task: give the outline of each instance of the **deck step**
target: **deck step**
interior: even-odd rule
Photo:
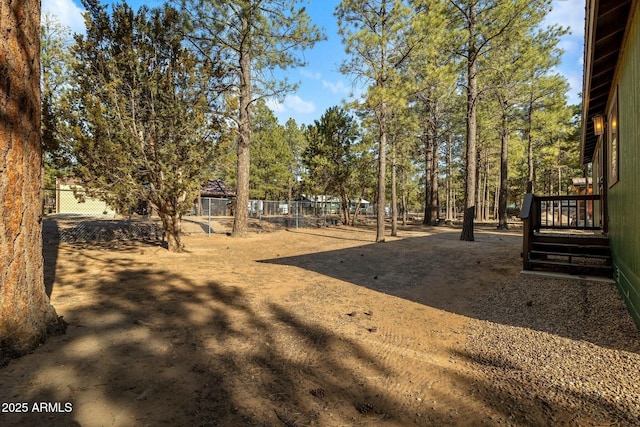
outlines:
[[[611,256],[608,254],[581,253],[558,251],[536,250],[531,250],[529,254],[534,255],[557,256],[569,257],[586,258],[590,258],[606,260],[610,260]]]
[[[564,261],[556,260],[546,260],[532,259],[529,260],[530,264],[541,265],[558,266],[567,267],[577,267],[591,269],[600,269],[611,270],[613,266],[604,264],[578,264]]]
[[[555,234],[535,234],[531,240],[531,249],[528,254],[528,261],[529,269],[533,271],[545,271],[557,273],[567,273],[573,275],[592,275],[612,278],[611,252],[609,246],[609,240],[606,236]]]
[[[538,246],[554,246],[571,248],[572,247],[578,247],[592,249],[608,248],[608,243],[598,244],[587,244],[573,243],[551,242],[542,242],[533,240],[532,244]]]
[[[538,242],[534,241],[532,244],[533,250],[545,252],[552,252],[570,255],[574,255],[582,254],[595,256],[610,256],[610,250],[608,245],[596,245],[588,244],[582,245],[567,243],[558,243]]]
[[[553,244],[576,245],[609,246],[609,239],[605,236],[592,236],[570,235],[537,234],[532,237],[532,243],[543,244]]]

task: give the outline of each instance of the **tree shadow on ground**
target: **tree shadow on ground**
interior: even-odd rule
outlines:
[[[44,283],[47,296],[51,298],[56,277],[56,270],[58,258],[59,246],[62,241],[70,243],[80,250],[86,246],[98,245],[103,249],[125,250],[129,248],[136,248],[140,243],[149,246],[163,247],[163,245],[156,225],[147,221],[111,220],[98,220],[79,217],[71,218],[47,218],[42,221],[43,243],[42,251],[44,262]]]
[[[55,281],[55,275],[58,257],[59,239],[59,229],[57,221],[53,220],[43,220],[43,246],[42,250],[44,262],[44,281],[46,294],[50,298],[52,294],[53,288]]]
[[[197,231],[207,234],[212,234],[216,233],[213,226],[210,221],[206,220],[206,218],[201,220],[190,217],[183,217],[182,219],[183,225],[191,224],[196,227]]]
[[[72,405],[72,412],[57,411],[2,414],[2,424],[32,426],[106,425],[119,426],[144,425],[239,425],[298,426],[322,423],[331,412],[337,423],[407,425],[410,417],[385,390],[368,384],[362,379],[368,376],[388,377],[389,370],[355,342],[332,332],[321,324],[302,320],[286,307],[273,302],[258,302],[241,289],[212,281],[196,282],[181,274],[169,273],[151,262],[132,261],[123,250],[115,258],[103,259],[95,253],[97,246],[86,250],[70,246],[64,256],[73,256],[73,268],[80,272],[79,280],[60,274],[56,277],[54,299],[58,310],[69,324],[66,336],[52,338],[34,353],[12,362],[1,370],[0,402],[57,402],[63,409],[67,403]],[[47,259],[47,269],[55,268],[55,259]],[[145,247],[132,245],[127,250],[135,251]]]
[[[521,236],[516,233],[477,231],[475,242],[459,241],[459,231],[440,231],[429,236],[409,237],[378,244],[367,244],[351,248],[264,260],[260,262],[297,267],[435,308],[470,317],[502,324],[534,329],[578,340],[585,340],[604,347],[640,353],[640,333],[634,325],[614,285],[573,280],[551,280],[539,277],[532,278],[521,275]]]

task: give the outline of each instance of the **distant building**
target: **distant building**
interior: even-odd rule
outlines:
[[[200,197],[221,198],[226,198],[230,199],[236,196],[236,191],[226,186],[223,180],[219,179],[210,181],[201,188],[200,193]]]
[[[72,179],[62,180],[64,179],[56,179],[56,206],[55,213],[62,215],[102,217],[106,217],[113,218],[116,213],[107,203],[99,199],[90,197],[87,195],[82,184]]]
[[[220,179],[215,179],[202,186],[199,196],[195,201],[193,214],[199,216],[205,215],[210,216],[226,216],[233,215],[236,192],[234,189],[227,187],[224,181]]]
[[[590,177],[586,178],[572,178],[572,188],[574,192],[580,195],[587,194],[593,194],[593,179]]]
[[[312,209],[318,214],[336,214],[340,212],[340,201],[338,197],[327,195],[304,195],[304,193],[301,197],[299,202],[303,208],[307,210]]]

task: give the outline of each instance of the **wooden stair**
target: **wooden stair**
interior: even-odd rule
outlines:
[[[535,233],[530,240],[531,248],[528,252],[528,264],[529,270],[533,270],[563,273],[574,275],[585,275],[612,278],[612,266],[608,238],[604,236],[590,235],[564,235],[541,233]]]

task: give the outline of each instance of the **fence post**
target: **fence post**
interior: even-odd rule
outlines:
[[[208,199],[208,236],[212,235],[211,234],[211,199]]]

